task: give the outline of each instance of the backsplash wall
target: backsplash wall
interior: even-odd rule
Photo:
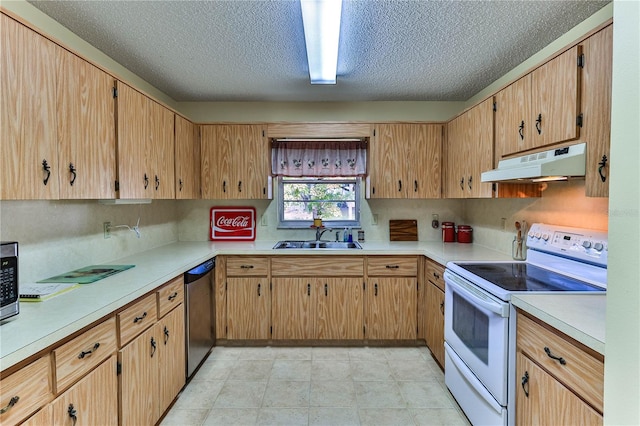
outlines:
[[[86,201],[0,201],[0,240],[5,241],[19,241],[19,271],[21,283],[32,282],[82,267],[112,261],[119,258],[173,242],[178,240],[177,210],[176,201],[154,201],[150,204],[134,205],[103,205],[94,200]],[[104,239],[103,222],[109,222],[113,225],[135,225],[140,216],[140,225],[141,239],[137,238],[135,233],[123,228],[113,228],[109,239]]]
[[[565,226],[604,230],[608,230],[608,198],[591,198],[585,197],[585,183],[583,179],[573,181],[548,183],[541,198],[513,199],[474,199],[465,201],[463,218],[474,227],[474,243],[489,247],[506,254],[511,254],[511,244],[516,233],[515,222],[524,220],[529,224],[536,222]],[[502,218],[505,218],[506,226],[502,229]]]

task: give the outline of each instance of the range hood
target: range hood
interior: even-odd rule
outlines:
[[[572,178],[585,176],[586,143],[581,143],[564,148],[554,149],[499,161],[497,169],[481,173],[481,182],[505,182],[532,183],[548,181],[566,180]]]

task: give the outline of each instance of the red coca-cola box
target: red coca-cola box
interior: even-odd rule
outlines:
[[[256,237],[256,211],[254,207],[212,207],[210,211],[210,240],[215,241],[254,241]]]

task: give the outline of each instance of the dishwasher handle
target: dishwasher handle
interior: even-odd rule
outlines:
[[[188,271],[184,275],[184,279],[185,285],[196,281],[211,272],[215,267],[215,257],[209,260]]]

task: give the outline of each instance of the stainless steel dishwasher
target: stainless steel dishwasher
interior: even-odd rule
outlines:
[[[215,339],[213,287],[214,279],[215,257],[184,273],[185,296],[186,298],[185,321],[186,333],[185,337],[187,366],[187,378],[189,379],[205,358],[213,346]]]

